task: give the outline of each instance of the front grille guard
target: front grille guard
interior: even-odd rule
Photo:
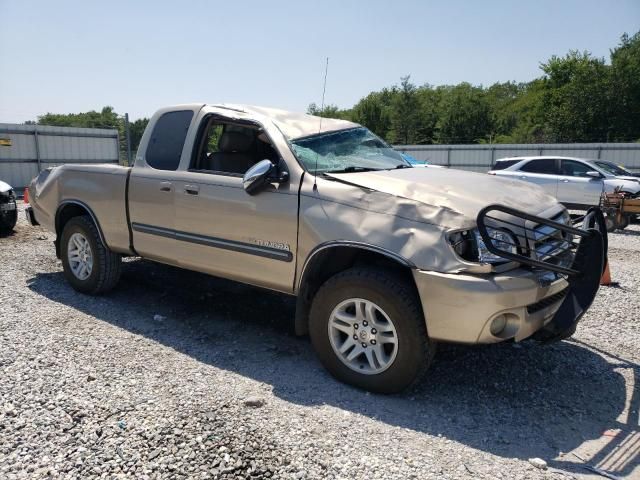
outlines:
[[[593,243],[593,236],[601,237],[594,241],[602,245],[603,256],[606,260],[607,244],[607,233],[603,215],[600,209],[596,207],[590,208],[585,216],[572,221],[572,225],[566,224],[529,214],[516,209],[500,205],[489,205],[480,211],[477,217],[478,231],[488,251],[493,254],[507,260],[573,277],[581,276],[585,253],[590,250],[587,244]],[[495,242],[487,229],[503,230],[524,241],[513,243],[502,240]],[[548,239],[553,239],[558,243],[549,250],[541,251],[537,244]],[[556,263],[569,255],[573,260],[570,266]],[[518,254],[499,247],[501,246],[516,247]],[[525,220],[524,225],[516,223],[516,219]],[[578,256],[582,258],[580,262],[574,261]],[[600,268],[604,270],[604,261]],[[502,218],[496,215],[502,213]]]

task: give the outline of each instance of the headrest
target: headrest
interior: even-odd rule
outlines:
[[[219,141],[219,145],[220,151],[228,153],[235,152],[247,152],[250,148],[253,141],[253,137],[242,132],[229,131],[222,134]]]

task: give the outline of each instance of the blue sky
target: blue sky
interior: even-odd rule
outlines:
[[[587,50],[606,59],[623,32],[635,33],[640,27],[640,0],[597,0],[477,1],[333,1],[134,1],[52,1],[0,0],[0,122],[22,122],[47,112],[63,113],[85,111],[112,104],[119,113],[129,112],[132,118],[148,116],[161,106],[192,101],[248,103],[304,111],[310,102],[320,102],[325,56],[330,58],[326,101],[347,108],[371,91],[397,83],[401,76],[409,74],[416,84],[452,84],[464,81],[486,85],[499,81],[527,81],[540,75],[539,64],[555,54],[562,55],[572,49]]]

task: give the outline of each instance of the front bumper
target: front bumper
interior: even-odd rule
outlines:
[[[530,270],[517,269],[506,273],[481,275],[449,274],[414,270],[414,276],[426,320],[428,335],[432,340],[460,343],[494,343],[509,339],[522,340],[532,335],[550,322],[560,306],[569,285],[567,279],[554,277],[556,281],[549,281],[548,274],[536,273]],[[493,320],[502,315],[506,316],[506,324],[504,329],[496,335],[490,333]]]
[[[481,275],[447,274],[414,270],[414,277],[422,304],[429,336],[435,340],[463,343],[493,343],[511,339],[518,341],[534,335],[537,340],[550,341],[566,338],[573,334],[579,321],[595,298],[606,260],[607,234],[601,210],[591,208],[583,220],[581,229],[500,206],[489,206],[478,215],[479,230],[490,252],[509,260],[517,261],[526,266],[505,273]],[[500,211],[561,232],[567,232],[580,237],[579,244],[570,238],[560,242],[567,251],[575,252],[570,266],[557,264],[550,255],[542,253],[542,258],[529,256],[520,251],[516,254],[501,250],[492,244],[484,223],[489,219],[509,225],[515,225],[512,221],[491,217],[488,213]],[[549,233],[536,237],[536,230],[527,228],[521,236],[526,240],[551,238]],[[540,255],[540,250],[524,246],[525,252],[532,251]]]

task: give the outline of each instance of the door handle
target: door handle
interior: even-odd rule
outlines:
[[[562,179],[563,183],[568,183],[571,181],[567,179],[563,179],[563,181]]]
[[[525,176],[520,176],[520,179],[526,180],[528,178]]]
[[[166,182],[166,181],[160,183],[160,190],[164,192],[169,192],[172,190],[172,186],[171,182]]]
[[[185,185],[185,193],[192,195],[198,195],[199,193],[199,186],[195,185]]]

